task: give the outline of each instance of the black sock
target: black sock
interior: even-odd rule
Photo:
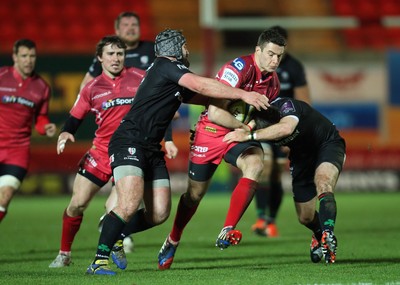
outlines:
[[[102,230],[100,236],[99,240],[96,254],[95,261],[101,259],[108,259],[110,255],[113,246],[120,234],[126,223],[117,215],[112,211],[111,211],[105,216]]]
[[[319,214],[316,210],[315,213],[314,218],[312,222],[306,225],[305,226],[311,230],[314,234],[317,240],[320,241],[322,236],[322,232],[319,218]]]
[[[283,189],[281,181],[271,181],[269,200],[269,212],[270,222],[274,222],[276,218],[282,201],[283,195]]]
[[[334,229],[336,218],[337,211],[336,202],[334,196],[334,194],[330,192],[325,192],[318,196],[319,202],[319,213],[321,225],[322,230],[329,230],[333,231]]]
[[[270,189],[269,190],[269,186],[263,185],[259,185],[256,191],[255,192],[255,201],[257,214],[258,218],[265,219],[266,219],[266,211],[269,197],[268,197]]]
[[[125,226],[123,230],[121,235],[121,239],[122,239],[134,233],[144,231],[150,228],[154,227],[154,224],[148,223],[145,217],[145,209],[143,208],[139,210],[135,213],[135,214]]]

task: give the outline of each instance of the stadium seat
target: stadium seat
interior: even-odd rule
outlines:
[[[122,11],[135,11],[141,16],[143,25],[142,35],[147,37],[150,33],[153,39],[151,24],[149,20],[150,10],[150,5],[143,1],[114,0],[111,6],[108,0],[85,1],[79,0],[71,0],[65,1],[57,0],[18,0],[18,9],[14,9],[16,5],[15,0],[2,0],[0,7],[0,25],[2,28],[0,35],[0,43],[1,51],[8,51],[16,39],[23,37],[29,37],[36,41],[41,46],[41,50],[48,50],[55,53],[58,50],[62,53],[73,51],[64,45],[73,42],[72,48],[75,47],[80,51],[92,53],[95,45],[102,37],[108,34],[114,34],[114,20]]]
[[[40,40],[44,42],[46,45],[50,45],[50,46],[54,45],[58,45],[59,43],[64,42],[65,34],[65,29],[59,22],[55,22],[51,25],[44,23],[42,29],[41,38]]]
[[[50,23],[53,21],[58,22],[62,13],[58,7],[54,3],[52,4],[48,3],[50,4],[42,5],[41,5],[40,9],[36,9],[35,12],[36,16],[46,22]]]
[[[400,29],[399,27],[396,27],[392,28],[388,28],[386,29],[386,33],[385,35],[387,39],[387,44],[389,48],[393,48],[400,49]]]
[[[346,29],[343,31],[346,44],[350,49],[355,50],[360,50],[364,48],[366,44],[364,40],[362,30],[359,28],[354,28],[350,29]]]
[[[379,3],[378,7],[380,15],[385,16],[400,16],[400,1],[396,0],[380,0]]]
[[[380,18],[378,7],[376,0],[359,0],[352,4],[356,7],[355,11],[356,15],[357,16],[363,21],[371,21],[376,20]]]
[[[37,21],[32,21],[30,22],[25,24],[25,25],[23,28],[22,36],[30,39],[36,42],[41,39],[41,23]]]
[[[92,22],[87,24],[90,26],[90,31],[87,36],[89,41],[90,40],[93,44],[93,50],[94,52],[94,47],[101,38],[107,35],[109,35],[114,34],[113,23],[111,20],[110,23],[103,21],[105,22],[100,23]]]
[[[366,48],[368,48],[374,50],[383,50],[386,48],[387,44],[385,34],[385,30],[382,26],[376,25],[370,25],[372,26],[363,27],[362,29],[363,37],[365,38]]]
[[[65,1],[61,7],[60,8],[61,11],[60,16],[64,21],[67,20],[72,20],[77,18],[77,15],[79,15],[81,11],[82,12],[80,8],[77,4],[72,1]]]
[[[350,16],[354,15],[354,11],[353,6],[349,1],[345,0],[334,0],[333,3],[333,7],[336,14],[340,16]]]

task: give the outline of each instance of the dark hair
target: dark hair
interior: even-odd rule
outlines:
[[[114,35],[110,35],[102,38],[98,43],[96,47],[96,56],[100,56],[101,57],[103,52],[104,46],[109,45],[115,45],[119,48],[123,48],[125,50],[127,47],[124,41],[119,38],[118,36]]]
[[[270,29],[272,28],[265,30],[260,34],[260,35],[258,39],[257,46],[261,47],[262,50],[266,44],[270,42],[280,46],[286,47],[286,41],[284,37],[274,29]]]
[[[252,119],[254,119],[256,124],[256,129],[262,129],[274,124],[278,123],[282,117],[280,111],[277,107],[270,105],[267,110],[260,110],[262,111],[254,110],[254,111],[252,115]]]
[[[134,12],[123,12],[118,15],[118,16],[115,20],[114,25],[115,29],[118,29],[119,27],[120,22],[122,18],[128,18],[133,17],[137,19],[139,25],[140,27],[140,19],[139,15]]]
[[[288,33],[286,29],[278,25],[274,26],[273,25],[270,29],[276,30],[287,42],[288,39]]]
[[[34,47],[36,50],[36,46],[35,42],[29,39],[18,39],[14,44],[13,49],[13,53],[16,54],[17,54],[19,49],[21,46],[26,47],[29,49],[33,49]]]

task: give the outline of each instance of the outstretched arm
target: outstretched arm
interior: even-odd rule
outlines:
[[[252,91],[248,92],[238,88],[234,88],[226,85],[214,79],[204,77],[191,73],[186,73],[179,80],[178,84],[189,89],[193,91],[209,97],[223,99],[240,99],[247,103],[247,104],[252,105],[258,110],[265,109],[269,106],[268,99],[265,95]]]
[[[58,139],[57,146],[57,154],[58,154],[62,153],[68,140],[75,142],[74,134],[75,134],[79,127],[82,122],[82,120],[76,118],[71,115],[70,116],[66,121],[62,129]]]
[[[299,121],[297,117],[292,116],[288,116],[282,118],[279,122],[266,128],[260,129],[253,132],[249,131],[246,131],[242,129],[237,129],[225,135],[223,141],[230,143],[233,142],[241,142],[251,140],[266,141],[266,140],[270,141],[277,140],[284,138],[292,134],[297,126]]]

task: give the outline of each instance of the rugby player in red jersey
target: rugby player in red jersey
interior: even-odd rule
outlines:
[[[136,92],[145,72],[137,68],[125,68],[124,63],[126,44],[118,36],[106,36],[97,44],[96,51],[97,58],[101,63],[103,70],[102,74],[86,84],[82,90],[70,112],[70,115],[60,133],[57,146],[57,153],[62,154],[68,141],[75,142],[74,135],[84,119],[90,112],[94,114],[96,123],[98,125],[92,147],[87,152],[79,163],[79,169],[74,182],[71,200],[63,215],[63,221],[60,250],[58,256],[48,267],[55,268],[71,265],[71,248],[74,238],[78,231],[82,222],[84,211],[93,197],[112,177],[112,172],[109,164],[108,149],[109,140],[124,116],[129,110],[134,99]]]
[[[169,269],[173,261],[175,253],[184,229],[195,213],[199,204],[206,193],[214,173],[223,158],[227,163],[240,169],[243,174],[232,193],[230,205],[223,228],[217,238],[216,244],[221,250],[240,242],[241,234],[235,227],[253,198],[257,185],[258,180],[263,168],[263,151],[259,142],[251,141],[240,143],[227,143],[223,141],[224,136],[233,129],[240,128],[251,130],[249,126],[238,120],[233,116],[220,116],[228,113],[228,107],[232,100],[214,100],[201,115],[197,123],[194,138],[191,147],[189,169],[189,183],[187,191],[181,197],[178,205],[174,223],[172,228],[160,250],[158,257],[158,267],[162,270]],[[286,42],[284,38],[274,30],[268,29],[260,34],[254,53],[239,57],[225,64],[219,71],[217,75],[217,80],[227,85],[249,91],[255,91],[264,95],[271,100],[278,96],[280,88],[278,77],[275,71],[285,50]]]
[[[15,193],[19,188],[27,172],[30,158],[30,142],[33,122],[37,133],[51,137],[56,133],[56,125],[50,122],[48,115],[49,102],[50,98],[50,87],[35,71],[36,57],[36,43],[28,39],[20,39],[14,43],[12,59],[13,57],[14,66],[0,68],[0,223],[6,215],[9,205]]]
[[[155,59],[154,46],[154,42],[141,39],[141,19],[137,13],[130,11],[124,11],[118,15],[114,22],[115,35],[121,38],[125,43],[127,47],[125,52],[124,67],[135,67],[145,71]],[[177,157],[178,153],[178,149],[173,141],[172,130],[172,125],[168,129],[164,138],[166,155],[169,159],[173,159]],[[89,68],[89,69],[81,83],[81,89],[90,81],[102,73],[102,66],[96,56]],[[100,219],[99,225],[99,229],[101,229],[105,215],[116,206],[117,200],[117,195],[114,187],[113,187],[105,204],[106,212]],[[125,252],[131,252],[133,249],[133,240],[131,236],[129,236],[124,239],[124,246]],[[180,116],[176,111],[176,119]]]

